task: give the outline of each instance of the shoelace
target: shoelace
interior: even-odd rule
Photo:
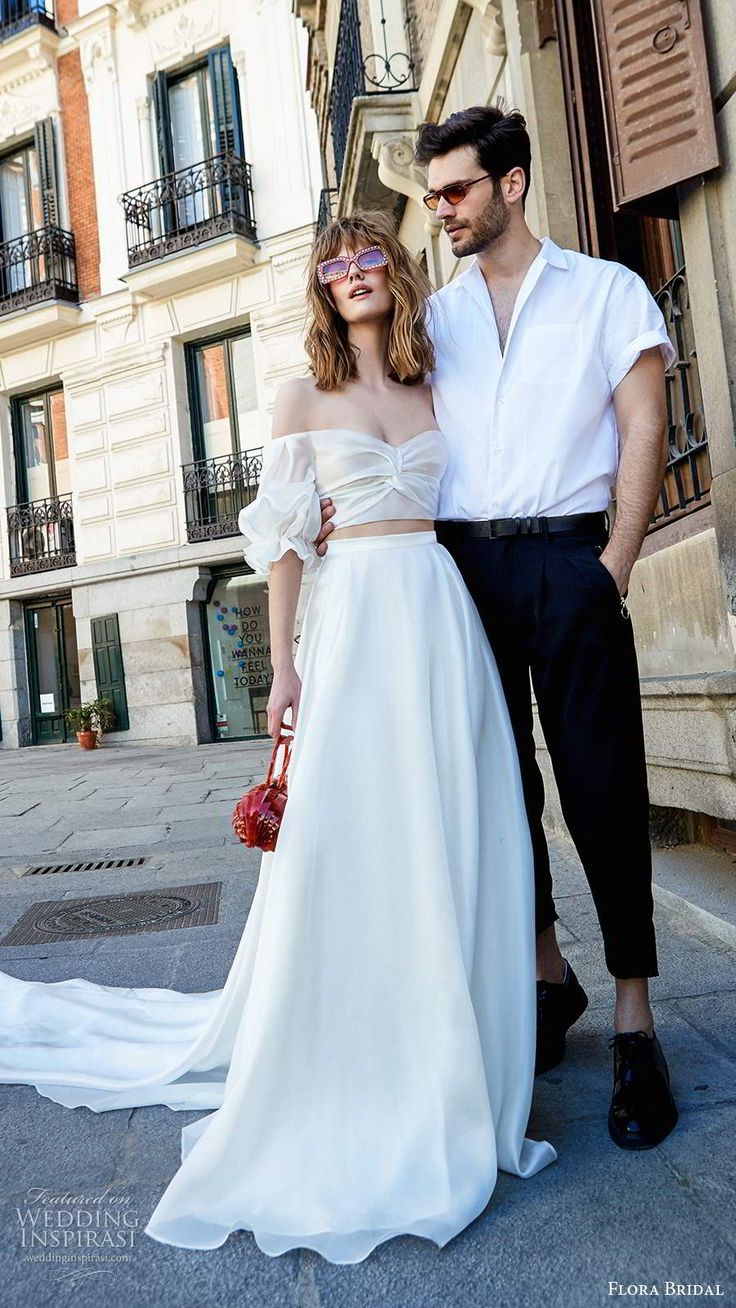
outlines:
[[[652,1044],[652,1039],[648,1037],[646,1032],[626,1032],[624,1033],[616,1033],[608,1038],[608,1049],[613,1048],[618,1038],[624,1037],[639,1036],[640,1034],[646,1036],[646,1044],[643,1040],[635,1039],[631,1040],[629,1046],[631,1050],[641,1050],[645,1051],[650,1049]]]
[[[638,1072],[644,1067],[651,1064],[652,1050],[652,1040],[647,1037],[646,1039],[630,1039],[625,1042],[623,1055],[625,1059],[625,1065],[623,1071],[623,1081],[625,1085],[636,1081]],[[608,1041],[609,1050],[616,1044],[616,1033]],[[627,1036],[633,1033],[620,1033]]]

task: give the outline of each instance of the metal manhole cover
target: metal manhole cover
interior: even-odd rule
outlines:
[[[219,899],[222,883],[215,882],[191,886],[182,886],[125,894],[36,903],[27,910],[7,935],[0,941],[0,945],[34,944],[104,935],[120,935],[212,924],[218,920]]]

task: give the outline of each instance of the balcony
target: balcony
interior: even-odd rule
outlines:
[[[231,152],[219,154],[164,176],[119,197],[125,213],[129,272],[123,279],[132,288],[145,294],[164,293],[206,283],[214,278],[227,276],[253,265],[257,240],[250,164]],[[188,259],[182,262],[180,256],[188,251]]]
[[[0,41],[6,40],[20,31],[34,24],[41,24],[53,30],[55,29],[55,10],[53,0],[0,0]]]
[[[48,339],[75,326],[79,319],[77,274],[74,235],[70,232],[50,225],[0,243],[0,345],[11,349]]]
[[[337,188],[323,188],[320,192],[319,206],[316,227],[317,234],[324,228],[335,218],[337,210],[337,200],[338,192]]]
[[[390,16],[394,19],[391,29],[381,0],[376,49],[372,47],[368,34],[363,32],[359,14],[359,0],[342,0],[338,29],[329,105],[329,116],[332,134],[337,182],[341,183],[347,156],[354,102],[358,97],[387,95],[417,91],[416,66],[411,25],[406,9],[390,5]],[[396,21],[396,13],[400,14],[400,22]]]
[[[681,268],[670,281],[663,285],[655,297],[664,316],[670,339],[678,355],[666,374],[668,459],[658,499],[649,527],[650,532],[710,503],[711,468],[685,268]]]
[[[34,501],[8,508],[7,513],[11,577],[23,576],[49,570],[74,566],[76,562],[71,494],[67,494]]]
[[[262,466],[263,447],[195,462],[182,466],[188,541],[194,543],[239,535],[238,516],[241,509],[252,502],[256,495]]]

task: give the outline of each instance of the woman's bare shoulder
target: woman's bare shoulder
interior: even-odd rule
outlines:
[[[314,377],[290,377],[279,388],[275,398],[272,417],[272,440],[295,432],[308,430],[310,426],[310,411],[316,391]]]

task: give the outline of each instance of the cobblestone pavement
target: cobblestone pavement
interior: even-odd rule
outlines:
[[[736,933],[726,920],[733,907],[733,859],[693,847],[657,857],[657,879],[670,887],[656,897],[660,976],[650,983],[656,1027],[668,1058],[681,1117],[675,1132],[656,1150],[627,1154],[612,1145],[605,1126],[611,1083],[610,1027],[612,988],[586,883],[567,840],[552,840],[561,945],[590,995],[590,1006],[568,1040],[568,1055],[559,1067],[537,1079],[529,1133],[552,1140],[560,1159],[529,1182],[501,1173],[489,1208],[443,1250],[413,1236],[391,1241],[355,1267],[332,1266],[308,1250],[269,1259],[258,1250],[250,1233],[240,1231],[216,1251],[186,1251],[152,1242],[141,1231],[180,1160],[180,1130],[202,1113],[175,1113],[164,1106],[102,1113],[65,1109],[28,1087],[0,1086],[2,1171],[1,1304],[42,1308],[53,1303],[171,1308],[248,1304],[263,1308],[443,1308],[493,1305],[497,1308],[590,1308],[612,1302],[608,1284],[657,1286],[660,1298],[679,1305],[693,1297],[666,1293],[666,1282],[721,1286],[723,1305],[736,1305],[735,1100]],[[52,981],[79,975],[99,983],[200,991],[222,987],[242,931],[257,879],[258,855],[238,844],[228,825],[234,800],[266,769],[269,742],[231,743],[174,750],[108,745],[88,755],[73,745],[0,752],[0,937],[4,937],[33,903],[221,881],[218,922],[174,930],[0,947],[0,968],[19,977]],[[69,1265],[32,1258],[59,1251],[30,1244],[26,1213],[32,1188],[71,1195],[68,1212],[93,1211],[75,1196],[126,1197],[140,1227],[122,1262],[117,1249],[90,1275],[68,1277]],[[28,866],[96,862],[111,858],[142,859],[136,866],[21,876]],[[683,887],[695,882],[714,886],[708,910],[690,910]]]

